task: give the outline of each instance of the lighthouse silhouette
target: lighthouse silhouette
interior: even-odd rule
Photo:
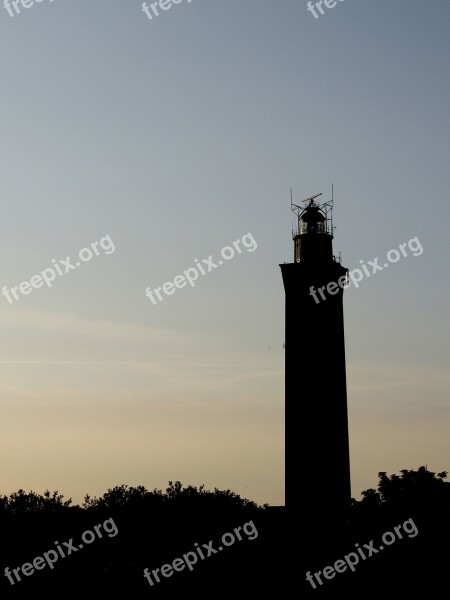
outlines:
[[[294,262],[280,265],[286,295],[285,316],[285,384],[286,412],[286,507],[301,509],[306,529],[318,531],[343,523],[350,504],[350,470],[343,307],[343,294],[348,272],[333,254],[333,227],[332,216],[333,200],[319,203],[320,194],[303,200],[303,206],[293,205],[291,196],[291,207],[299,222],[292,234],[294,245]]]

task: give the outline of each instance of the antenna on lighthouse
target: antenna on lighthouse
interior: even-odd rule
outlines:
[[[332,182],[331,186],[332,185],[331,204],[330,216],[331,226],[331,233],[333,234],[334,229],[333,224],[332,210],[334,205],[334,185]]]
[[[322,195],[322,193],[320,193],[309,197],[302,201],[305,202],[305,203],[308,202],[312,205],[315,199],[316,198]]]

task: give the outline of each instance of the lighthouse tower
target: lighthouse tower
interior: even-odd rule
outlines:
[[[280,265],[286,294],[285,323],[285,378],[287,455],[286,462],[286,505],[300,510],[311,528],[342,520],[345,516],[350,500],[350,473],[343,308],[343,290],[348,272],[333,254],[332,200],[324,203],[317,202],[318,195],[306,199],[303,206],[291,205],[299,226],[293,231],[294,251],[294,262]]]

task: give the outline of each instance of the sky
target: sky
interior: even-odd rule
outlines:
[[[2,289],[9,290],[53,267],[54,281],[22,287],[26,292],[0,296],[0,491],[57,489],[78,502],[122,483],[163,489],[169,480],[229,489],[261,503],[284,504],[284,292],[279,265],[293,258],[289,188],[293,188],[294,202],[321,191],[328,200],[334,183],[334,250],[350,270],[378,256],[382,265],[388,252],[417,237],[424,252],[408,255],[345,291],[344,300],[353,497],[376,484],[378,471],[394,472],[427,464],[434,471],[450,470],[449,331],[449,79],[448,72],[450,5],[447,0],[343,0],[314,19],[304,0],[185,0],[149,20],[138,0],[44,0],[10,16],[0,3],[0,252]],[[206,274],[154,302],[146,294],[201,263]],[[241,252],[208,273],[206,262],[239,239]],[[90,260],[77,260],[79,251],[99,241]],[[298,465],[309,456],[299,439]]]

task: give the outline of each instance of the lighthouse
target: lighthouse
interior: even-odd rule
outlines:
[[[294,262],[280,265],[285,291],[285,381],[287,454],[286,459],[286,506],[301,510],[308,528],[319,530],[330,524],[344,521],[350,502],[350,471],[343,308],[343,293],[347,278],[347,270],[333,254],[333,227],[332,216],[333,200],[321,203],[319,194],[308,198],[299,206],[291,203],[291,207],[297,218],[297,225],[292,234],[294,245]]]

